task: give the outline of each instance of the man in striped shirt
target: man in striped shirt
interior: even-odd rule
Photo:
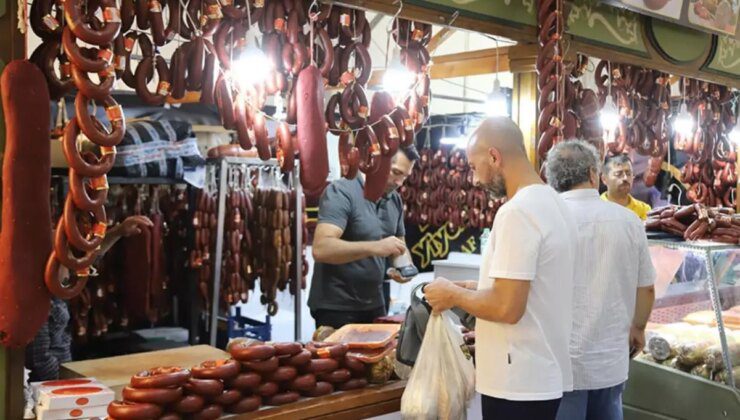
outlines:
[[[629,360],[641,350],[645,342],[644,332],[653,304],[655,271],[652,264],[643,225],[635,213],[620,205],[600,199],[597,188],[599,184],[599,155],[595,148],[587,142],[575,140],[558,144],[547,154],[546,175],[551,186],[559,192],[573,214],[578,226],[577,267],[575,271],[573,294],[573,321],[569,348],[573,372],[574,392],[565,392],[558,413],[558,420],[622,420],[622,393],[628,373]]]

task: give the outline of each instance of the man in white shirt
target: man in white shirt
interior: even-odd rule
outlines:
[[[574,221],[565,203],[552,188],[544,184],[528,160],[519,128],[508,118],[496,117],[485,120],[473,134],[467,148],[468,162],[475,175],[475,182],[485,188],[492,197],[507,196],[508,200],[497,213],[483,258],[478,282],[453,283],[441,277],[425,287],[425,297],[436,313],[457,306],[477,317],[476,334],[476,386],[482,396],[483,419],[555,419],[563,391],[572,391],[572,373],[568,349],[572,317],[572,286],[577,233]]]
[[[548,154],[546,165],[546,176],[551,186],[560,193],[573,213],[578,225],[578,246],[575,259],[580,263],[576,270],[573,300],[573,324],[570,342],[570,352],[573,369],[574,391],[564,394],[557,420],[622,420],[622,393],[628,372],[629,359],[641,350],[645,342],[644,330],[650,314],[654,298],[653,284],[655,275],[649,252],[643,224],[632,211],[617,204],[600,199],[597,189],[599,185],[599,155],[595,148],[586,142],[576,140],[557,144]]]

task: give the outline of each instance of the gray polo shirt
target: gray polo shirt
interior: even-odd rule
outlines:
[[[382,197],[376,203],[365,199],[363,193],[363,182],[359,176],[352,180],[340,179],[333,182],[325,189],[320,201],[318,217],[318,223],[330,223],[343,229],[342,240],[353,242],[360,241],[374,241],[393,236],[404,236],[403,207],[400,195],[395,191]],[[339,265],[315,262],[308,304],[311,309],[322,309],[346,311],[363,311],[376,309],[384,305],[382,286],[385,276],[386,258],[371,257]]]

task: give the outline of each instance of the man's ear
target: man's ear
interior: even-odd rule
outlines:
[[[493,164],[497,165],[498,166],[502,165],[502,156],[498,149],[494,147],[492,147],[488,149],[488,152],[489,156],[492,160]]]

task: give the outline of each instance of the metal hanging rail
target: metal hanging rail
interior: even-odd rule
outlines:
[[[219,317],[219,300],[221,281],[221,268],[223,257],[224,238],[227,184],[227,175],[229,167],[233,165],[245,165],[255,167],[279,167],[277,159],[271,159],[266,161],[256,158],[222,157],[224,158],[207,159],[207,165],[218,166],[218,201],[216,246],[213,271],[213,285],[210,321],[210,337],[209,342],[211,346],[216,346],[217,332]],[[300,182],[300,172],[299,163],[296,159],[294,168],[290,173],[296,193],[296,199],[294,217],[296,233],[296,239],[293,265],[297,283],[294,298],[294,333],[296,342],[301,340],[302,302],[302,290],[301,286],[303,265],[302,252],[303,233],[302,218],[302,188]]]

